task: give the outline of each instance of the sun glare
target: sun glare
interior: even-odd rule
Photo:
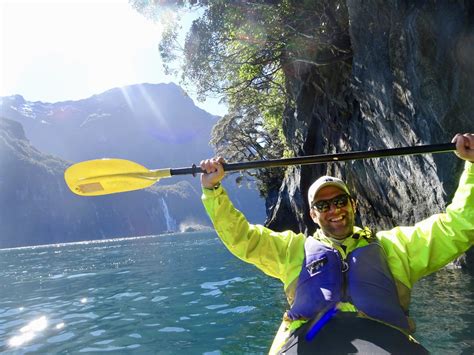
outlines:
[[[143,14],[139,13],[125,0],[0,0],[0,96],[21,95],[28,101],[56,102],[60,101],[85,99],[113,88],[122,88],[129,85],[145,83],[164,83],[171,82],[180,83],[180,77],[165,74],[158,48],[163,31],[168,22],[179,17],[182,28],[179,37],[179,41],[184,41],[185,35],[193,20],[201,14],[200,10],[184,12],[178,15],[171,8],[161,13],[160,19],[150,20],[158,15],[152,12],[153,6]],[[204,103],[195,102],[202,108],[219,116],[228,112],[225,106],[219,104],[219,99],[211,98]],[[188,94],[194,99],[194,94],[191,89]]]
[[[16,87],[23,87],[26,80],[29,85],[87,86],[94,94],[117,86],[132,84],[143,81],[143,66],[154,65],[160,67],[157,45],[161,37],[163,28],[160,24],[149,20],[134,10],[126,0],[78,1],[1,1],[2,14],[2,86],[0,95],[17,93]],[[53,66],[57,69],[52,72],[36,70],[39,65],[45,68]],[[141,58],[149,58],[149,63],[143,63]]]
[[[20,329],[20,335],[13,336],[8,342],[10,347],[17,347],[22,345],[30,341],[47,328],[48,322],[47,318],[44,316],[36,319],[24,326]]]

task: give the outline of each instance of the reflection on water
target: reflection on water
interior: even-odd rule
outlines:
[[[44,330],[45,330],[48,324],[46,317],[44,316],[33,320],[25,326],[20,329],[20,335],[13,336],[8,342],[9,347],[18,347],[31,340],[39,333]]]
[[[65,326],[65,322],[60,322],[56,324],[50,324],[46,316],[41,316],[38,318],[34,319],[25,325],[20,328],[17,335],[15,335],[8,339],[7,344],[10,349],[18,348],[22,346],[26,345],[30,342],[35,338],[39,338],[44,337],[46,333],[49,333],[50,338],[51,339],[47,340],[51,342],[55,340],[52,335],[61,331]],[[65,340],[64,337],[61,337],[62,340]]]
[[[0,251],[0,351],[51,353],[86,352],[155,353],[159,350],[164,353],[267,353],[286,306],[281,283],[257,271],[253,266],[245,264],[231,255],[212,233],[190,233],[146,238],[4,250]],[[417,338],[435,354],[473,353],[473,285],[471,277],[461,270],[439,272],[420,282],[414,291],[412,313],[418,324]]]

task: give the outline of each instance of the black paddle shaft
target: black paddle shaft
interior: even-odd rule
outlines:
[[[420,146],[406,147],[367,151],[361,151],[341,153],[314,155],[291,158],[251,161],[239,163],[227,163],[223,165],[225,171],[236,171],[260,168],[267,168],[282,167],[296,165],[306,165],[326,163],[353,160],[357,160],[397,156],[425,154],[428,153],[441,153],[454,151],[456,147],[455,143],[445,143],[441,144],[425,145]],[[194,164],[189,168],[182,168],[170,169],[171,175],[194,175],[205,172],[199,167]]]

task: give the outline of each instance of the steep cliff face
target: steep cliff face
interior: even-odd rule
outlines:
[[[347,0],[347,19],[353,55],[352,59],[325,66],[298,64],[286,70],[296,104],[294,109],[288,109],[284,119],[286,136],[296,154],[304,155],[361,150],[370,150],[413,145],[448,142],[456,132],[474,131],[474,102],[472,98],[474,87],[474,6],[471,2],[422,2],[418,4],[399,0],[383,1],[377,0],[367,1]],[[440,154],[379,159],[295,168],[288,173],[267,224],[274,229],[290,229],[311,233],[316,226],[309,220],[306,194],[310,183],[317,177],[324,174],[336,175],[345,179],[355,193],[358,203],[359,224],[371,226],[376,229],[383,229],[398,225],[408,225],[444,209],[454,193],[463,163],[452,154]]]

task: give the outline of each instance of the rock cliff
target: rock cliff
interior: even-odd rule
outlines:
[[[411,2],[396,0],[383,1],[377,0],[364,1],[348,0],[346,18],[352,58],[329,65],[317,66],[306,62],[316,62],[310,47],[306,53],[308,61],[295,64],[286,68],[288,84],[297,105],[288,109],[284,118],[286,137],[296,155],[307,155],[360,150],[370,150],[424,144],[449,142],[456,132],[474,132],[474,59],[474,3],[469,1]],[[287,174],[278,198],[270,204],[272,209],[266,224],[278,231],[285,228],[311,233],[316,226],[309,220],[307,203],[304,197],[312,180],[321,175],[328,174],[343,177],[357,194],[359,223],[378,229],[390,228],[395,225],[409,225],[425,217],[443,210],[454,193],[463,163],[452,154],[445,154],[379,159],[295,168]]]

